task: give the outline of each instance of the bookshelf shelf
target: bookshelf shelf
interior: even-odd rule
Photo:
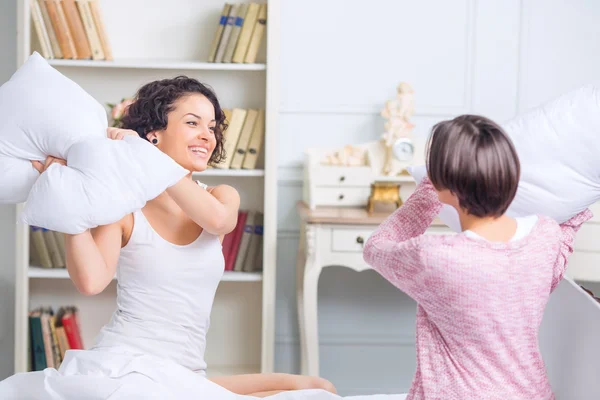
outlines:
[[[220,281],[227,282],[255,282],[262,281],[262,272],[245,272],[225,271],[223,277]]]
[[[31,278],[57,279],[67,279],[69,278],[67,270],[63,268],[47,268],[32,266],[30,266],[28,272],[28,277]]]
[[[261,169],[249,170],[242,170],[222,169],[212,168],[207,170],[200,173],[196,173],[196,172],[192,174],[193,178],[200,178],[209,176],[222,177],[265,177],[265,171]]]
[[[235,117],[234,110],[257,112],[256,121],[262,121],[262,128],[245,129],[246,117],[237,119],[237,133],[232,133],[228,142],[235,144],[226,154],[242,154],[237,147],[238,140],[245,132],[246,147],[256,139],[257,152],[247,152],[254,155],[247,167],[261,169],[242,169],[230,159],[229,169],[213,169],[193,174],[194,178],[211,185],[226,184],[236,188],[242,201],[240,208],[256,217],[262,213],[262,229],[253,230],[262,236],[257,248],[263,253],[251,252],[255,260],[260,259],[259,272],[225,271],[213,304],[211,329],[212,343],[206,355],[210,375],[227,375],[243,373],[274,372],[275,328],[275,304],[277,257],[277,125],[279,105],[279,36],[280,0],[258,0],[260,7],[253,6],[256,18],[244,36],[244,25],[231,26],[228,35],[219,36],[220,13],[228,7],[233,15],[231,3],[220,0],[174,0],[147,8],[144,0],[95,0],[81,2],[98,8],[101,20],[105,29],[97,33],[106,43],[96,43],[94,53],[100,59],[92,60],[76,46],[74,54],[87,59],[66,59],[68,50],[49,32],[67,28],[58,22],[42,23],[51,14],[45,15],[42,6],[55,3],[41,0],[17,1],[17,67],[21,66],[35,50],[62,74],[72,80],[103,105],[131,96],[145,83],[178,75],[187,75],[211,86],[222,104],[227,106]],[[30,259],[30,226],[19,225],[15,228],[16,258],[14,373],[29,371],[29,311],[40,306],[75,306],[81,308],[83,341],[91,344],[102,325],[114,312],[116,291],[113,285],[96,297],[82,296],[69,284],[67,271],[63,268],[50,269],[35,266],[36,261]],[[238,39],[246,44],[239,49],[247,48],[243,63],[194,61],[199,60],[241,61],[237,51]],[[176,21],[176,29],[156,29],[157,22]],[[239,3],[236,12],[248,16],[251,1],[246,8]],[[136,30],[127,32],[123,27],[131,24],[133,14]],[[64,7],[70,2],[56,2],[55,7]],[[75,35],[69,35],[77,45],[85,45],[81,40],[75,41]],[[217,53],[212,56],[214,45],[216,38],[218,43]],[[23,203],[16,208],[17,216],[23,210]],[[236,235],[236,239],[240,249],[243,243]],[[84,35],[95,35],[84,28]],[[251,240],[244,250],[253,248]],[[104,51],[102,55],[97,52],[99,45]],[[256,136],[255,132],[262,132],[262,137]]]
[[[144,69],[145,70],[180,70],[185,71],[202,70],[225,71],[262,71],[266,70],[266,64],[213,63],[192,61],[163,60],[157,59],[118,59],[109,61],[103,60],[82,60],[60,59],[48,59],[49,64],[58,67],[75,67],[98,68]]]
[[[30,266],[28,272],[28,277],[31,279],[69,279],[68,271],[64,268],[46,268],[34,266]],[[245,272],[225,271],[221,282],[258,282],[262,280],[262,272]]]

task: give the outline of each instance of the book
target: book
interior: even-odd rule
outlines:
[[[92,58],[92,52],[84,28],[79,11],[75,3],[75,0],[62,0],[62,6],[69,30],[73,39],[77,57],[79,59],[88,59]]]
[[[243,63],[246,55],[258,16],[260,9],[260,3],[249,3],[244,21],[239,36],[233,55],[232,62],[237,63]]]
[[[76,308],[72,307],[68,307],[59,309],[57,316],[57,321],[60,321],[60,325],[64,327],[65,332],[70,349],[83,349],[83,343],[81,337],[79,325],[77,321],[77,312]]]
[[[239,137],[247,114],[247,110],[239,108],[234,108],[231,112],[231,116],[229,121],[229,125],[224,135],[224,143],[225,159],[214,167],[228,170],[232,161],[233,154],[236,148]]]
[[[77,58],[77,54],[72,36],[68,26],[60,0],[42,0],[46,2],[46,7],[55,33],[64,59],[73,59]]]
[[[236,20],[237,15],[240,5],[238,4],[232,4],[229,13],[223,32],[221,39],[219,43],[217,51],[214,62],[218,63],[222,62],[233,27]]]
[[[62,252],[56,240],[56,237],[54,232],[46,229],[42,229],[43,237],[45,244],[48,249],[49,253],[52,263],[52,267],[57,268],[66,267],[66,263],[64,259],[64,252]]]
[[[232,61],[234,51],[237,44],[238,40],[246,15],[248,7],[248,3],[240,3],[234,24],[231,31],[222,61],[224,63],[231,63]]]
[[[62,268],[66,267],[66,257],[64,241],[64,234],[33,226],[30,226],[30,248],[29,246],[30,265],[38,266],[46,268]]]
[[[258,110],[258,114],[253,129],[252,134],[247,147],[242,165],[242,169],[255,169],[257,165],[258,157],[260,151],[264,140],[265,130],[265,110],[260,109],[262,110]]]
[[[30,4],[33,6],[35,2],[41,11],[42,16],[45,30],[48,37],[51,48],[51,52],[53,53],[53,58],[62,59],[63,55],[58,42],[55,31],[54,31],[50,17],[48,14],[46,3],[44,0],[32,0]]]
[[[243,127],[237,142],[236,148],[231,160],[230,169],[241,169],[248,147],[254,128],[258,113],[259,110],[251,109],[247,111],[247,113]]]
[[[55,368],[56,364],[55,365],[52,344],[53,340],[51,336],[50,323],[50,315],[42,309],[40,312],[40,319],[44,346],[47,368]]]
[[[52,268],[53,266],[52,259],[44,237],[43,229],[35,226],[30,226],[30,234],[31,242],[33,245],[30,251],[35,253],[32,259],[39,263],[39,266],[46,268]]]
[[[262,269],[262,254],[263,228],[264,214],[261,212],[257,212],[255,216],[254,227],[254,231],[249,244],[247,253],[244,262],[244,272],[253,272]]]
[[[41,52],[43,57],[49,59],[54,58],[53,49],[51,45],[45,20],[44,21],[43,15],[37,0],[32,0],[30,4],[31,12],[31,17],[33,24],[38,40],[40,47]]]
[[[63,326],[59,325],[58,321],[55,320],[55,329],[59,347],[60,350],[61,358],[64,359],[66,351],[70,349],[67,337]]]
[[[29,315],[30,337],[30,341],[32,361],[31,362],[33,371],[41,371],[47,368],[46,354],[45,349],[42,328],[41,315],[39,311],[32,311]]]
[[[58,247],[59,251],[63,258],[66,268],[66,256],[65,241],[64,234],[59,232],[53,231],[52,231],[55,237],[55,240]]]
[[[230,248],[226,260],[225,271],[233,271],[238,254],[240,245],[240,242],[247,217],[248,212],[241,209],[238,213],[238,217],[236,226],[233,232],[232,230],[233,235]]]
[[[208,62],[214,62],[221,39],[223,35],[224,28],[225,28],[231,7],[231,4],[225,3],[222,11],[220,17],[218,26],[210,48],[208,58]]]
[[[229,254],[231,250],[233,243],[234,238],[235,236],[234,231],[232,231],[224,236],[222,244],[222,251],[224,259],[225,266],[225,270],[226,270],[228,263]]]
[[[255,63],[256,61],[264,33],[267,21],[267,3],[261,3],[260,7],[257,20],[254,28],[252,34],[244,60],[245,63]]]
[[[101,44],[91,10],[90,5],[90,0],[75,0],[78,8],[89,43],[91,49],[92,55],[92,59],[97,60],[101,60],[105,59],[104,51]]]
[[[54,364],[55,364],[57,369],[59,367],[64,357],[64,354],[62,354],[59,345],[56,329],[56,318],[53,314],[51,307],[49,310],[49,321],[50,333],[52,340],[52,348],[54,360]]]
[[[59,368],[65,356],[66,351],[72,348],[68,340],[79,341],[81,344],[80,330],[77,320],[77,316],[78,312],[76,307],[61,307],[56,315],[51,307],[38,307],[28,313],[29,327],[29,370],[38,371],[48,368]],[[76,325],[76,332],[72,333],[77,337],[67,338],[64,326],[65,323],[72,325]]]
[[[242,231],[238,253],[235,262],[233,270],[240,272],[244,270],[244,264],[247,252],[250,244],[251,238],[254,232],[254,225],[255,221],[256,211],[248,211],[245,224]]]
[[[222,109],[223,112],[225,116],[225,122],[228,124],[230,124],[231,119],[232,115],[232,110],[230,109]],[[226,133],[224,132],[223,132],[224,134]]]
[[[103,21],[102,16],[99,5],[97,0],[90,0],[88,4],[92,15],[94,24],[100,41],[100,45],[103,51],[105,60],[113,60],[112,50],[105,27]]]

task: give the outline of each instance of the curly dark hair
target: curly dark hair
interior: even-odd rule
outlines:
[[[177,77],[150,82],[141,87],[136,94],[134,101],[128,108],[119,124],[121,128],[135,130],[139,136],[147,140],[147,134],[154,131],[166,129],[168,121],[168,115],[174,108],[174,103],[179,99],[184,96],[196,93],[203,95],[211,102],[214,107],[216,124],[214,132],[216,140],[216,145],[208,164],[218,164],[226,157],[223,142],[223,134],[227,127],[226,117],[212,88],[195,79],[184,76]]]

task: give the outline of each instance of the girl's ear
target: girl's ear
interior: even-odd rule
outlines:
[[[152,131],[147,134],[146,137],[151,143],[156,145],[157,144],[160,142],[159,132],[157,131]]]

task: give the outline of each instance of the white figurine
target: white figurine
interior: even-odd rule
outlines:
[[[384,126],[384,132],[382,138],[385,149],[385,159],[382,171],[383,175],[394,176],[400,174],[404,168],[395,161],[393,155],[393,147],[397,140],[402,138],[410,141],[412,132],[414,125],[408,120],[414,115],[414,92],[412,88],[408,83],[402,82],[397,86],[397,94],[395,98],[386,102],[385,107],[380,114],[387,120]]]

